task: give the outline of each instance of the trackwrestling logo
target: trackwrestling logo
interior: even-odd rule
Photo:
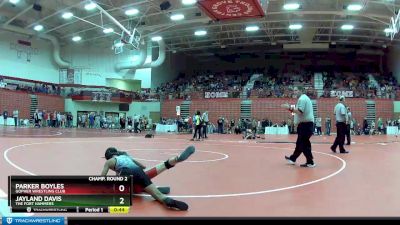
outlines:
[[[64,225],[64,217],[28,217],[30,218],[24,217],[3,217],[3,221],[2,221],[4,225],[6,224],[11,225],[34,225],[43,224],[48,225],[46,224],[57,225]]]

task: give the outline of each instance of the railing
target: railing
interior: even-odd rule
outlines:
[[[318,90],[313,88],[309,88],[305,90],[307,95],[312,99],[325,98],[334,98],[340,95],[343,95],[347,97],[357,98],[374,99],[381,99],[400,100],[400,88],[396,90],[386,92],[379,97],[376,90],[344,89],[324,89],[324,93],[318,98]],[[220,95],[216,94],[210,97],[204,93],[207,91],[197,91],[195,92],[176,93],[166,94],[162,95],[165,100],[183,99],[184,100],[202,99],[229,98],[240,98],[241,91],[217,91],[213,93],[217,93],[226,92],[228,95]],[[288,88],[283,88],[278,91],[270,89],[258,89],[252,90],[249,99],[264,98],[297,98],[294,94],[293,90],[289,90]]]
[[[160,97],[156,94],[148,92],[149,90],[143,92],[143,91],[138,92],[132,91],[131,92],[108,87],[102,86],[71,85],[57,84],[37,81],[19,78],[15,78],[6,76],[0,76],[0,88],[23,92],[30,94],[55,95],[65,97],[70,97],[76,100],[106,101],[128,102],[137,101],[158,101]],[[109,99],[105,93],[111,93],[111,99]]]
[[[118,93],[102,91],[81,91],[79,94],[75,93],[71,95],[71,99],[75,101],[85,101],[106,102],[113,102],[130,103],[134,101],[159,101],[159,96],[154,94],[140,94],[136,92],[120,92]]]

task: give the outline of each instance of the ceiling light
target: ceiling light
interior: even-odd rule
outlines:
[[[9,2],[15,5],[16,4],[21,0],[9,0]]]
[[[162,39],[162,37],[160,36],[155,36],[150,39],[153,41],[161,41]]]
[[[85,9],[89,11],[95,9],[96,7],[96,3],[92,2],[89,3],[84,6]]]
[[[358,4],[351,4],[347,6],[347,10],[352,11],[360,11],[363,7],[362,5]]]
[[[175,15],[171,15],[170,19],[174,21],[176,21],[184,19],[184,15],[182,14],[173,14]]]
[[[39,31],[43,30],[44,27],[43,26],[39,24],[39,25],[34,26],[34,30]]]
[[[192,5],[196,3],[198,1],[194,0],[182,0],[182,4],[185,5]]]
[[[394,33],[394,30],[391,28],[387,28],[383,30],[385,31],[383,32],[388,33]]]
[[[300,4],[296,3],[287,3],[289,4],[285,4],[283,7],[283,9],[288,10],[295,10],[300,8]]]
[[[114,46],[117,48],[123,47],[124,45],[124,43],[120,42],[116,43]]]
[[[259,27],[254,25],[250,25],[252,26],[247,26],[245,29],[246,31],[251,32],[258,31],[259,29]]]
[[[62,17],[65,19],[71,19],[69,18],[73,17],[73,13],[69,12],[64,12],[66,13],[63,13]]]
[[[294,30],[298,30],[302,28],[303,26],[300,24],[291,24],[290,26],[289,24],[289,29]]]
[[[103,33],[107,34],[113,32],[114,31],[113,28],[105,28],[104,30],[103,28]]]
[[[203,36],[207,34],[207,31],[203,30],[197,30],[199,31],[195,31],[194,35],[195,33],[195,36]]]
[[[139,10],[135,8],[131,8],[133,9],[129,9],[125,11],[125,14],[129,16],[131,16],[135,15],[139,13]]]
[[[341,28],[343,30],[351,30],[355,27],[354,26],[349,24],[344,24],[346,25],[342,25]]]
[[[75,42],[77,42],[81,40],[82,38],[79,36],[75,36],[71,39]]]

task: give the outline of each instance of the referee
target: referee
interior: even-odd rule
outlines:
[[[340,95],[338,104],[335,107],[334,112],[336,120],[337,134],[337,136],[332,146],[331,145],[331,149],[335,154],[337,146],[339,146],[340,153],[350,153],[344,149],[344,145],[346,132],[347,128],[346,124],[348,123],[348,117],[347,110],[344,104],[345,100],[345,96],[341,96]]]
[[[314,117],[312,103],[310,99],[304,92],[304,87],[294,87],[294,95],[300,96],[295,107],[292,107],[288,104],[283,104],[282,107],[289,110],[290,112],[295,114],[294,117],[294,123],[299,125],[297,127],[298,138],[297,138],[295,151],[293,153],[290,157],[285,156],[285,158],[289,164],[294,165],[298,157],[303,153],[307,160],[305,164],[299,165],[302,167],[307,167],[312,168],[316,166],[313,160],[312,150],[311,145],[310,139],[314,132]]]

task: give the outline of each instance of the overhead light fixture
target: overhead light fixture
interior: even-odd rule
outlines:
[[[85,9],[89,11],[95,9],[96,7],[96,3],[92,2],[88,3],[84,6]]]
[[[283,9],[288,10],[296,10],[300,8],[300,4],[296,3],[288,3],[284,5],[283,8]]]
[[[117,48],[123,47],[124,45],[124,43],[120,42],[116,43],[114,46]]]
[[[196,3],[198,1],[194,0],[182,0],[182,4],[185,5],[192,5]]]
[[[199,31],[195,31],[194,35],[197,36],[205,36],[207,33],[207,31],[203,30],[197,30]]]
[[[16,4],[20,2],[20,0],[9,0],[10,3],[15,5]]]
[[[354,28],[354,26],[349,24],[344,24],[346,25],[342,25],[341,28],[343,30],[353,30]]]
[[[245,29],[246,31],[251,32],[258,31],[259,29],[259,27],[255,25],[249,25],[251,26],[247,26]]]
[[[73,13],[69,12],[64,12],[66,13],[63,13],[62,17],[65,19],[69,19],[73,17]]]
[[[75,42],[77,42],[81,41],[82,38],[79,36],[75,36],[71,39]]]
[[[40,31],[43,30],[44,27],[42,25],[38,24],[39,25],[34,26],[34,28],[32,28],[36,31]]]
[[[292,30],[298,30],[302,28],[303,26],[300,24],[291,24],[290,26],[289,24],[289,29]]]
[[[174,21],[184,20],[182,19],[184,19],[184,15],[182,14],[174,14],[170,16],[170,19]]]
[[[113,32],[114,31],[113,28],[105,28],[104,30],[103,28],[103,33],[107,34]]]
[[[383,30],[385,31],[383,32],[388,33],[392,33],[395,31],[391,28],[387,28]]]
[[[360,11],[363,7],[362,5],[358,4],[351,4],[347,6],[347,10],[352,11]]]
[[[162,39],[162,37],[160,36],[155,36],[150,39],[153,41],[161,41]]]
[[[129,16],[131,16],[135,15],[139,13],[139,10],[135,8],[131,8],[133,9],[129,9],[125,11],[125,14]]]

